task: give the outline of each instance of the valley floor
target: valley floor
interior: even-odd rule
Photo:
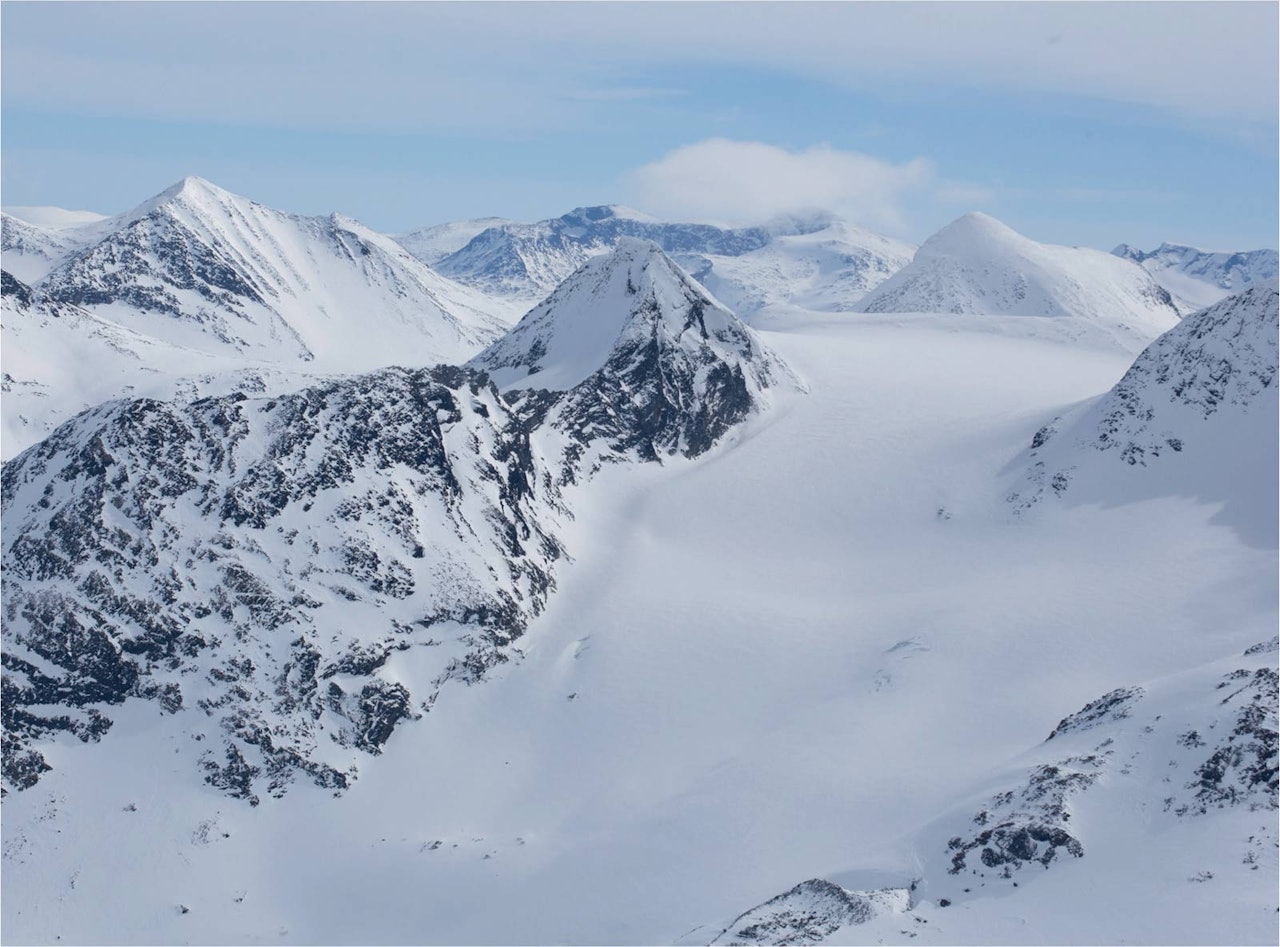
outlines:
[[[558,591],[520,644],[526,655],[478,685],[448,688],[423,720],[403,726],[340,799],[305,784],[254,809],[197,783],[188,721],[138,703],[99,745],[56,747],[51,774],[4,802],[3,940],[10,943],[667,943],[713,939],[734,916],[810,877],[848,884],[907,885],[923,858],[909,843],[917,831],[1050,733],[1060,719],[1107,691],[1200,667],[1276,634],[1276,546],[1217,521],[1217,506],[1179,495],[1112,503],[1043,502],[1019,514],[1007,500],[1032,433],[1065,408],[1108,390],[1135,354],[1104,336],[1073,337],[1073,321],[1009,317],[859,316],[776,311],[759,321],[765,340],[802,375],[811,392],[787,396],[700,461],[610,468],[579,492]],[[1016,895],[975,899],[949,913],[925,903],[917,921],[867,924],[868,941],[1275,943],[1275,851],[1264,852],[1262,872],[1218,868],[1207,883],[1188,882],[1189,864],[1218,864],[1216,835],[1194,827],[1171,842],[1134,811],[1124,839],[1030,880]]]

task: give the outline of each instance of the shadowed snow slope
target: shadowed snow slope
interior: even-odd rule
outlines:
[[[1035,243],[986,214],[970,213],[943,228],[920,247],[912,263],[873,290],[854,308],[863,312],[937,312],[1080,317],[1147,330],[1164,330],[1176,323],[1179,314],[1168,293],[1143,268],[1100,251]]]

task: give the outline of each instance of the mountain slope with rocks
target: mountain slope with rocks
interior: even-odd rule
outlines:
[[[798,385],[791,373],[734,314],[720,304],[652,242],[623,238],[612,253],[588,261],[507,335],[471,360],[471,366],[488,372],[503,390],[530,389],[563,392],[550,423],[580,446],[599,438],[617,453],[632,453],[649,460],[670,452],[694,457],[706,451],[728,430],[767,403],[769,387]]]
[[[147,399],[115,402],[84,412],[4,467],[6,784],[28,789],[48,766],[39,747],[61,732],[95,741],[112,726],[112,707],[132,698],[153,701],[166,712],[204,712],[212,740],[200,763],[210,784],[251,802],[283,791],[300,776],[337,790],[354,780],[359,750],[377,753],[399,721],[428,711],[443,683],[455,678],[471,684],[507,655],[553,587],[553,564],[564,555],[556,524],[569,515],[560,489],[587,476],[578,459],[598,442],[613,459],[697,456],[762,406],[762,391],[786,368],[654,247],[636,243],[589,267],[529,319],[540,355],[561,379],[580,371],[572,386],[503,396],[481,372],[458,368],[390,369],[277,397],[236,395],[173,403]],[[582,330],[581,293],[591,295],[590,317],[619,333],[598,350],[567,352],[562,343]],[[518,349],[530,333],[515,329],[503,351]]]
[[[1152,343],[1107,394],[1050,421],[1035,436],[1026,455],[1028,473],[1023,485],[1009,499],[1022,510],[1049,494],[1077,503],[1105,497],[1151,496],[1173,491],[1192,494],[1222,505],[1220,517],[1243,526],[1261,541],[1275,540],[1277,458],[1280,396],[1276,391],[1278,294],[1275,280],[1249,288],[1187,318]]]
[[[739,916],[705,944],[891,942],[956,943],[987,930],[995,942],[1006,941],[1002,917],[1037,895],[1022,911],[1042,910],[1053,886],[1068,887],[1059,899],[1072,899],[1083,883],[1109,903],[1120,897],[1128,903],[1127,917],[1113,928],[1116,937],[1145,936],[1164,942],[1186,931],[1179,925],[1143,928],[1145,902],[1167,885],[1181,887],[1192,900],[1197,885],[1238,886],[1256,896],[1241,898],[1241,910],[1253,930],[1274,926],[1274,907],[1255,895],[1276,877],[1278,769],[1276,641],[1272,638],[1231,657],[1168,679],[1115,689],[1061,720],[1043,743],[996,777],[968,803],[926,827],[909,845],[913,863],[900,888],[851,891],[829,880],[813,879]],[[1204,836],[1220,836],[1223,844],[1211,853],[1202,846]]]

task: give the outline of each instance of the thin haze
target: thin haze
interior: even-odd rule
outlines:
[[[271,204],[310,213],[339,209],[389,232],[475,215],[544,218],[587,203],[627,202],[665,217],[741,221],[805,206],[824,206],[915,241],[966,210],[985,209],[1038,239],[1104,246],[1172,240],[1238,248],[1276,243],[1277,6],[1269,3],[945,4],[602,4],[6,3],[3,37],[4,202],[119,211],[191,172]]]

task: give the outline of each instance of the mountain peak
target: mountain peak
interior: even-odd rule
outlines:
[[[1028,239],[999,220],[982,212],[975,211],[966,214],[945,226],[923,243],[919,251],[951,253],[966,250],[977,244],[986,244],[995,241],[1005,244],[1015,244],[1030,243]]]
[[[493,374],[499,385],[567,390],[580,383],[606,363],[614,346],[635,319],[653,315],[672,326],[679,335],[691,307],[719,311],[729,319],[737,319],[695,282],[654,241],[622,236],[612,251],[589,259],[542,303],[527,314],[513,331],[476,357],[473,364]]]
[[[788,368],[729,310],[708,293],[652,241],[622,237],[613,251],[588,260],[542,303],[529,312],[514,329],[469,362],[469,367],[487,371],[499,386],[560,392],[552,423],[582,445],[603,442],[609,451],[652,459],[669,452],[696,457],[765,402],[765,390],[780,383],[796,384]]]
[[[856,306],[862,312],[931,312],[1031,316],[1079,316],[1110,324],[1128,333],[1136,326],[1144,341],[1174,324],[1180,315],[1167,290],[1158,285],[1140,266],[1101,251],[1041,244],[1022,235],[988,214],[973,211],[947,225],[922,244],[912,263],[876,288]]]

